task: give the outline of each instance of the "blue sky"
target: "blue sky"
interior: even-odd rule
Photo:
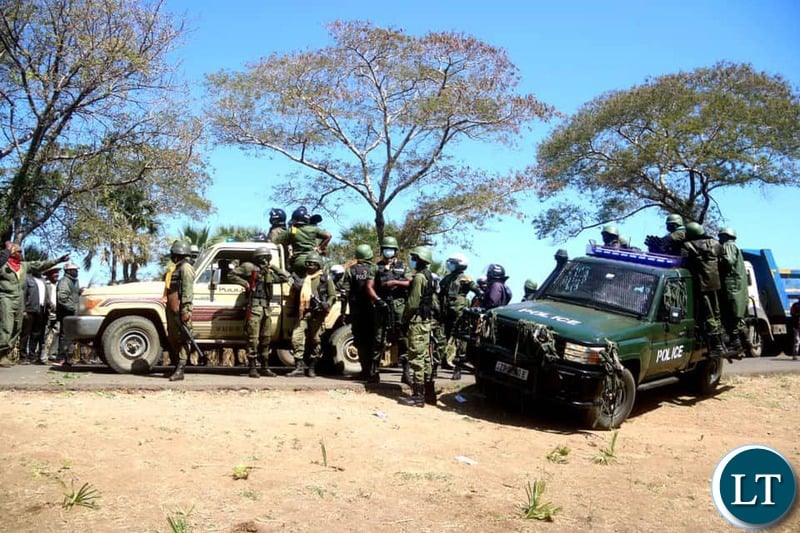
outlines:
[[[662,1],[593,0],[468,2],[444,0],[399,2],[232,0],[226,1],[166,0],[166,9],[186,15],[190,29],[185,45],[175,54],[187,79],[199,86],[205,74],[222,69],[241,70],[245,64],[272,53],[317,48],[330,44],[324,24],[334,20],[367,20],[379,26],[395,25],[416,36],[432,31],[453,30],[468,33],[488,43],[505,48],[522,75],[521,91],[530,92],[562,113],[572,114],[585,102],[609,90],[629,88],[651,76],[708,66],[722,60],[752,63],[756,69],[783,75],[796,89],[800,84],[800,2],[789,0],[684,0]],[[289,213],[294,207],[271,196],[271,186],[286,177],[296,167],[266,151],[256,158],[236,149],[214,149],[210,156],[214,184],[208,194],[217,211],[206,221],[211,228],[229,224],[269,226],[265,215],[271,207],[284,207]],[[719,195],[726,223],[736,229],[741,248],[771,248],[782,267],[800,267],[796,215],[800,201],[800,189],[734,190]],[[529,223],[508,218],[475,235],[468,272],[478,277],[492,261],[505,265],[517,300],[526,277],[542,281],[553,267],[553,255],[558,248],[566,248],[572,257],[582,253],[589,238],[597,238],[600,232],[591,230],[563,244],[536,239]],[[491,169],[520,168],[533,161],[536,144],[550,131],[552,124],[539,124],[514,150],[482,146],[469,151],[469,164]],[[621,231],[641,246],[645,235],[664,232],[663,215],[653,210],[620,224]],[[337,220],[326,219],[322,225],[337,237],[341,230],[358,221],[371,221],[372,213],[366,206],[342,213]],[[524,203],[524,212],[534,214],[541,208],[535,199]],[[435,250],[436,257],[443,259],[458,249],[447,247]],[[399,220],[407,206],[395,206],[388,218]]]

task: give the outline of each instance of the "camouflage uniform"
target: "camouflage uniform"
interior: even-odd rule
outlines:
[[[166,313],[169,348],[171,359],[178,362],[176,368],[169,379],[174,381],[183,379],[183,370],[188,360],[188,351],[187,346],[190,340],[179,325],[183,322],[191,334],[192,328],[193,287],[196,273],[190,263],[187,255],[181,258],[176,264],[174,270],[169,271],[165,277],[167,301]]]
[[[720,236],[722,243],[723,253],[719,263],[721,280],[723,288],[722,315],[724,326],[729,338],[729,347],[735,350],[741,349],[741,339],[747,339],[747,329],[744,319],[748,305],[747,275],[742,252],[735,243],[735,236],[729,239],[721,231]],[[733,231],[726,228],[722,231]]]
[[[16,347],[22,327],[24,308],[24,290],[27,274],[31,272],[41,272],[53,266],[62,260],[50,261],[20,261],[13,259],[8,259],[0,262],[4,264],[0,268],[0,366],[7,367],[16,364],[17,352]],[[3,250],[4,259],[8,257],[7,250]]]
[[[274,377],[275,375],[268,367],[268,363],[272,331],[273,330],[270,311],[270,304],[273,293],[273,284],[290,281],[291,277],[289,273],[270,264],[268,259],[260,262],[260,267],[250,262],[244,262],[229,274],[229,281],[244,287],[248,295],[248,305],[245,321],[245,329],[248,339],[248,355],[251,377],[258,377],[258,373],[255,369],[255,359],[260,356],[262,370],[267,376]],[[265,257],[272,257],[265,252]]]
[[[292,256],[290,260],[292,272],[298,275],[303,275],[305,267],[305,262],[307,255],[311,252],[315,251],[324,252],[318,249],[331,238],[330,233],[323,229],[311,224],[305,224],[301,225],[293,225],[281,236],[280,241],[274,241],[291,248]]]
[[[325,319],[336,298],[336,290],[332,280],[327,274],[321,270],[321,261],[318,254],[315,253],[308,258],[316,257],[320,269],[302,276],[293,273],[292,296],[298,311],[298,321],[292,332],[292,344],[294,352],[295,368],[288,376],[295,377],[305,374],[311,377],[315,376],[315,368],[322,354],[321,345],[321,335],[324,329]],[[303,301],[306,290],[309,297],[308,301]],[[308,359],[305,370],[306,358]]]
[[[715,357],[724,355],[725,349],[722,340],[722,329],[718,296],[721,286],[719,267],[719,261],[723,252],[722,247],[716,239],[704,235],[702,227],[693,223],[699,227],[689,239],[683,243],[682,254],[686,261],[687,267],[692,273],[696,287],[700,295],[699,301],[700,305],[701,318],[709,344],[710,355]]]
[[[404,311],[403,322],[407,330],[408,356],[412,374],[412,397],[401,402],[407,405],[421,407],[426,403],[436,404],[436,400],[431,352],[431,319],[438,306],[435,296],[435,283],[428,267],[430,252],[422,246],[411,250],[412,260],[416,251],[427,256],[428,261],[422,263],[418,258],[412,266],[416,271],[412,279],[406,306]]]

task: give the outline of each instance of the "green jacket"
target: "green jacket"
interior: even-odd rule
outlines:
[[[729,301],[734,304],[734,308],[737,316],[744,316],[746,312],[748,302],[747,279],[747,274],[742,253],[733,240],[729,240],[722,244],[723,252],[720,262],[720,274],[723,288],[726,296]]]
[[[228,281],[243,286],[249,293],[250,305],[264,306],[268,306],[273,294],[273,284],[286,282],[291,279],[291,275],[287,272],[273,265],[269,265],[269,268],[263,270],[251,262],[245,262],[228,274]]]

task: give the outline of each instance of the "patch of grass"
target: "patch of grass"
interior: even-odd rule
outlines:
[[[76,491],[73,484],[68,489],[62,480],[65,491],[65,496],[61,506],[66,510],[70,510],[75,506],[80,506],[94,509],[98,508],[97,500],[100,498],[100,494],[90,483],[86,482]]]
[[[249,490],[246,490],[241,493],[244,498],[254,501],[258,501],[259,497],[258,493],[254,491],[247,489]]]
[[[232,476],[234,480],[243,480],[248,479],[250,471],[255,467],[247,465],[238,465],[233,468]]]
[[[552,463],[562,464],[567,463],[567,456],[569,455],[570,451],[569,447],[565,445],[559,445],[546,455],[547,460]]]
[[[172,515],[167,516],[167,521],[173,533],[188,533],[190,530],[188,522],[188,517],[194,509],[193,505],[189,511],[185,511],[180,508],[176,508]]]
[[[543,480],[534,480],[533,485],[529,480],[525,489],[527,502],[520,506],[524,518],[546,521],[553,521],[554,515],[562,509],[560,507],[556,507],[550,502],[543,501],[542,498],[547,483]]]
[[[595,464],[607,465],[614,460],[616,460],[615,448],[617,440],[618,432],[617,430],[613,430],[611,440],[609,446],[602,448],[598,454],[594,456],[593,460]]]
[[[324,499],[326,495],[330,495],[331,497],[335,497],[336,495],[335,493],[323,487],[318,486],[314,485],[307,485],[306,488],[310,491],[318,496],[319,498]]]

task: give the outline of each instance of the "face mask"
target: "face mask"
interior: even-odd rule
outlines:
[[[446,263],[446,267],[447,271],[452,273],[453,272],[456,270],[456,266],[455,263],[449,261]]]
[[[267,257],[259,257],[257,262],[259,266],[265,266],[269,264],[269,258]]]
[[[409,265],[412,269],[416,270],[417,268],[417,262],[415,258],[411,257],[410,259],[409,257]]]
[[[396,250],[388,248],[390,249],[382,249],[381,254],[382,252],[383,257],[387,258],[391,258],[395,257],[395,251]]]

